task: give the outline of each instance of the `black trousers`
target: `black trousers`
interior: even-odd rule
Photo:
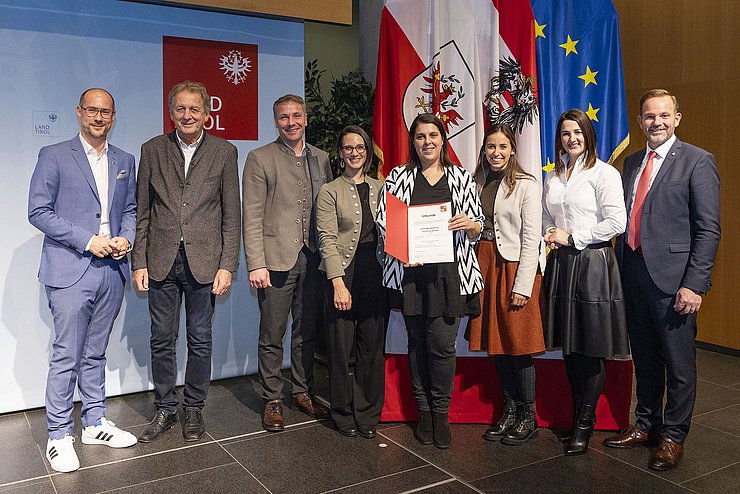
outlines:
[[[418,411],[430,411],[436,413],[448,413],[449,406],[454,385],[454,378],[456,362],[456,354],[455,343],[460,321],[460,317],[429,317],[421,315],[404,316],[408,339],[408,358],[413,391]]]
[[[673,309],[676,294],[668,294],[661,291],[652,280],[642,257],[625,246],[622,269],[622,278],[625,295],[630,342],[637,383],[636,426],[642,430],[659,434],[682,444],[689,431],[696,395],[696,367],[695,358],[696,314],[680,315]],[[663,395],[666,394],[666,402],[663,408]]]
[[[293,395],[311,391],[313,384],[313,368],[315,344],[316,322],[321,300],[322,276],[318,270],[320,255],[318,251],[312,252],[305,245],[300,252],[295,264],[289,271],[270,271],[271,287],[258,290],[258,302],[261,312],[258,349],[258,368],[263,400],[275,400],[283,398],[283,381],[281,371],[283,356],[283,339],[287,330],[288,316],[292,314],[291,339],[291,375]]]
[[[352,296],[352,308],[346,312],[335,309],[333,286],[329,283],[327,291],[327,315],[331,416],[337,426],[358,425],[377,425],[383,408],[384,396],[385,357],[384,350],[388,308],[386,290],[382,285],[382,269],[376,258],[374,243],[366,248],[361,246],[345,271],[344,282]],[[350,360],[353,353],[355,357],[354,374],[350,375]]]
[[[187,362],[185,376],[184,399],[183,406],[187,409],[203,409],[208,391],[211,374],[211,361],[212,343],[211,332],[215,303],[215,295],[211,293],[212,284],[201,284],[196,281],[190,270],[184,248],[180,248],[174,263],[166,278],[160,282],[150,279],[148,295],[149,309],[152,324],[150,345],[155,398],[154,402],[158,410],[173,412],[177,410],[178,400],[175,390],[177,371],[176,345],[179,331],[181,301],[184,294],[186,321],[187,347]]]

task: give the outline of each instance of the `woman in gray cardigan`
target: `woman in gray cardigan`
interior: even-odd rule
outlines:
[[[382,286],[382,272],[383,246],[375,226],[379,194],[383,183],[365,175],[372,162],[373,148],[367,133],[358,126],[351,125],[344,128],[338,138],[337,147],[343,169],[341,176],[321,188],[317,200],[317,224],[322,259],[320,269],[325,272],[330,283],[327,290],[327,313],[331,415],[338,432],[346,436],[361,436],[368,439],[375,437],[384,399],[384,356],[385,334],[388,311],[385,290]],[[349,361],[354,349],[355,360],[354,375],[350,376]]]

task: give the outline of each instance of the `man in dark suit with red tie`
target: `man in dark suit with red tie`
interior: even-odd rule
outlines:
[[[647,138],[647,148],[625,158],[623,183],[628,214],[628,228],[617,244],[626,301],[627,319],[637,384],[636,424],[623,434],[607,438],[603,443],[609,447],[621,448],[659,444],[648,466],[655,471],[676,468],[683,455],[683,443],[689,431],[696,393],[695,341],[697,312],[702,304],[702,296],[711,288],[711,274],[720,237],[719,178],[714,156],[704,150],[679,140],[673,133],[681,120],[676,97],[664,89],[654,89],[641,96],[638,122]],[[667,399],[663,407],[664,393]]]

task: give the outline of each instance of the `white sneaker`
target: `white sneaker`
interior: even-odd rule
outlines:
[[[136,437],[130,433],[117,428],[113,422],[109,421],[103,417],[100,419],[101,425],[93,425],[83,428],[81,436],[82,443],[89,445],[94,444],[105,445],[114,448],[122,448],[129,447],[137,443]]]
[[[55,440],[49,438],[47,442],[46,456],[53,470],[60,472],[70,472],[80,469],[80,464],[73,445],[75,439],[67,433],[63,438]]]

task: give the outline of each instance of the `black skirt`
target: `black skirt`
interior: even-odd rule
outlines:
[[[568,247],[561,247],[549,253],[543,282],[546,302],[545,321],[545,342],[548,349],[561,348],[564,354],[577,353],[589,356],[610,358],[629,355],[629,347],[623,291],[615,254],[610,242],[591,245],[581,251]]]
[[[476,316],[480,314],[480,307],[479,294],[461,295],[460,290],[461,283],[456,262],[451,263],[429,264],[405,269],[402,285],[403,292],[392,290],[391,301],[391,308],[400,310],[406,316],[422,315],[428,317],[449,317]]]

